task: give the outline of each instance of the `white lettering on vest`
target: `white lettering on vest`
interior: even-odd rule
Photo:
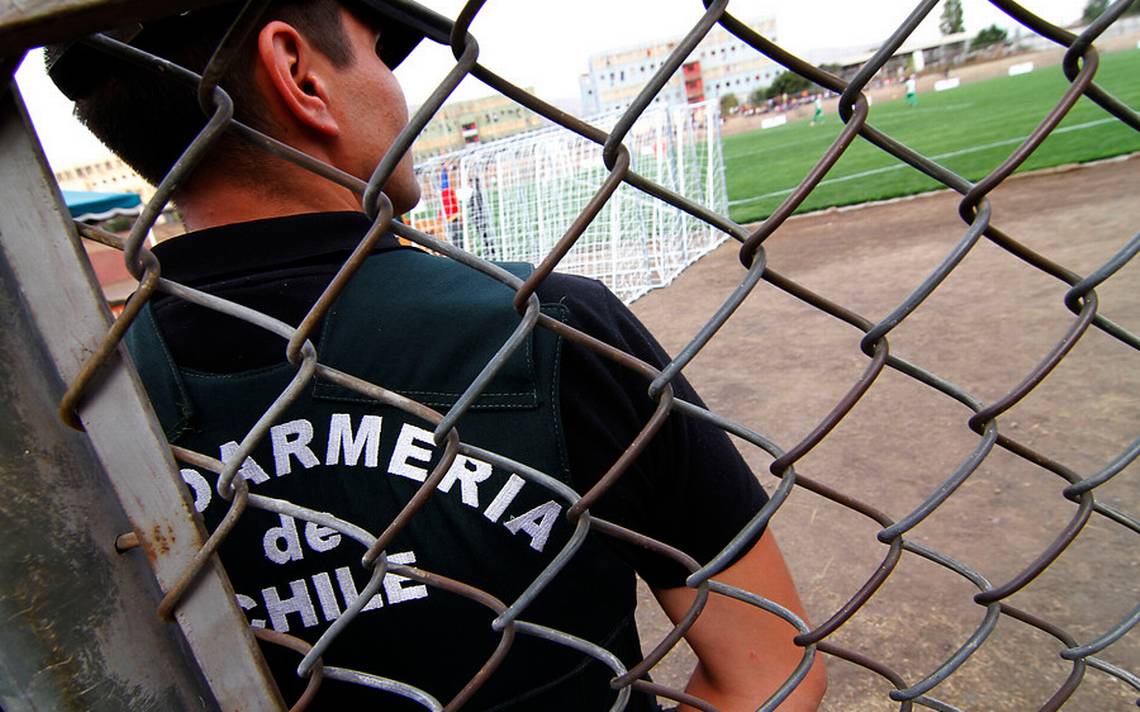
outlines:
[[[288,619],[289,614],[299,614],[303,627],[311,627],[319,622],[311,600],[305,580],[290,581],[289,586],[292,594],[289,598],[281,599],[275,587],[262,588],[262,595],[270,618],[270,622],[274,630],[284,633],[290,630]]]
[[[352,577],[351,570],[347,567],[339,567],[335,572],[340,588],[346,606],[350,606],[359,598],[360,594]],[[379,608],[384,604],[378,592],[363,606],[362,611],[367,611]]]
[[[197,512],[204,512],[210,503],[212,496],[212,488],[206,479],[196,470],[189,468],[182,468],[180,472],[181,477],[186,484],[191,488],[194,496],[194,506]]]
[[[295,520],[291,517],[286,515],[279,515],[281,526],[269,528],[263,536],[263,545],[266,556],[275,563],[280,564],[304,558]]]
[[[531,536],[530,547],[541,553],[561,510],[561,506],[552,500],[536,507],[504,523],[504,526],[513,534],[517,534],[521,530]]]
[[[339,618],[342,613],[335,595],[334,589],[328,573],[322,572],[313,576],[313,583],[317,593],[318,600],[321,604],[322,612],[326,621],[331,622]]]
[[[424,584],[404,585],[412,579],[401,575],[392,573],[386,573],[383,584],[389,604],[394,604],[427,597],[429,592]],[[387,559],[390,564],[404,564],[408,565],[415,564],[416,560],[414,552],[409,551],[388,555]]]
[[[426,463],[430,462],[432,450],[416,445],[417,442],[429,445],[434,445],[431,432],[422,428],[409,424],[404,424],[398,436],[394,451],[388,467],[388,473],[406,477],[422,483],[427,478],[428,469],[411,464],[408,460],[414,460]]]
[[[269,477],[262,467],[253,460],[252,457],[247,457],[236,473],[247,480],[259,484],[267,481]],[[220,445],[221,461],[229,465],[236,456],[240,446],[237,442],[231,441]]]
[[[331,416],[328,439],[328,444],[325,465],[339,465],[342,447],[344,452],[344,465],[355,467],[363,451],[365,467],[377,468],[382,418],[375,415],[363,415],[358,432],[353,436],[350,414],[337,414]]]
[[[307,522],[305,528],[305,539],[309,546],[316,552],[326,552],[338,546],[341,541],[341,535],[335,530],[331,528],[322,526],[312,522]]]
[[[262,587],[261,594],[272,628],[282,632],[289,632],[291,615],[298,615],[301,627],[307,628],[320,624],[307,578],[288,582],[290,595],[283,600],[277,586]],[[345,610],[360,598],[360,593],[350,568],[346,566],[331,572],[316,572],[311,577],[311,584],[324,621],[330,623],[342,616]],[[361,610],[368,611],[382,608],[386,603],[395,604],[428,597],[428,586],[413,583],[409,577],[387,572],[382,584],[382,591],[374,594]],[[234,595],[238,604],[248,615],[253,615],[260,604],[252,597],[238,593]],[[416,559],[415,552],[407,551],[388,555],[390,564],[415,565]],[[250,624],[254,627],[265,628],[268,622],[261,618],[250,618]]]
[[[319,460],[308,446],[313,437],[313,428],[311,423],[303,418],[271,427],[270,433],[275,464],[276,475],[280,476],[291,473],[291,456],[296,457],[299,462],[307,469],[319,464]]]
[[[488,506],[483,515],[492,522],[497,522],[503,514],[508,506],[513,502],[525,483],[525,480],[516,474],[512,473],[503,487]]]
[[[492,466],[488,463],[461,455],[457,455],[451,466],[437,488],[444,493],[449,492],[452,486],[456,481],[460,482],[461,501],[465,504],[476,509],[479,505],[478,498],[478,483],[482,482],[490,477],[492,473]]]
[[[254,599],[248,596],[241,594],[235,594],[238,605],[246,612],[256,609],[258,605]],[[250,623],[251,627],[260,628],[265,628],[266,622],[264,619],[256,618],[251,618]]]

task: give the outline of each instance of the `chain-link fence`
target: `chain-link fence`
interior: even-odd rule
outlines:
[[[1005,0],[992,3],[1029,29],[1067,48],[1062,69],[1071,84],[1029,137],[983,180],[971,182],[877,130],[861,90],[938,3],[923,0],[848,84],[809,64],[733,18],[726,0],[709,0],[703,15],[612,128],[606,132],[556,109],[483,67],[468,28],[484,3],[469,2],[452,26],[439,26],[432,39],[451,46],[456,65],[395,141],[366,184],[232,120],[233,100],[216,83],[234,57],[233,44],[256,20],[266,2],[250,2],[201,77],[103,35],[84,40],[90,45],[165,74],[165,80],[194,83],[209,122],[167,176],[124,243],[91,228],[80,228],[84,236],[121,246],[128,267],[142,285],[63,398],[62,414],[70,422],[106,394],[99,391],[127,328],[158,290],[281,336],[294,371],[287,386],[225,461],[174,447],[177,460],[217,475],[216,492],[230,500],[230,513],[173,583],[167,579],[160,614],[170,617],[247,508],[261,509],[320,525],[360,544],[372,577],[354,601],[314,644],[264,629],[257,636],[297,650],[310,688],[294,708],[304,709],[326,677],[374,687],[436,709],[457,709],[491,677],[518,636],[534,636],[581,652],[612,668],[619,710],[636,688],[707,710],[709,705],[682,692],[649,682],[645,677],[695,621],[711,591],[731,597],[781,618],[796,631],[803,661],[761,709],[774,709],[806,676],[817,652],[853,663],[886,680],[900,708],[957,709],[938,699],[938,687],[972,658],[1002,620],[1020,622],[1058,640],[1072,671],[1040,709],[1060,709],[1088,675],[1108,675],[1140,691],[1137,675],[1097,657],[1140,621],[1140,606],[1096,636],[1079,640],[1050,621],[1049,611],[1022,610],[1006,602],[1058,559],[1091,521],[1140,534],[1140,520],[1097,500],[1097,489],[1122,473],[1140,452],[1140,439],[1092,472],[1080,472],[1028,446],[1016,431],[1002,428],[1002,415],[1028,396],[1093,329],[1132,349],[1140,348],[1138,337],[1101,313],[1096,288],[1117,273],[1140,249],[1140,235],[1125,240],[1115,255],[1089,274],[1077,274],[1033,251],[995,224],[989,195],[1042,144],[1080,97],[1086,96],[1129,127],[1140,130],[1140,115],[1094,83],[1099,60],[1093,41],[1128,8],[1131,0],[1117,0],[1078,37]],[[143,239],[174,191],[226,130],[234,130],[263,149],[359,192],[374,226],[298,327],[164,278]],[[607,175],[527,279],[396,221],[381,189],[412,142],[460,81],[470,75],[573,134],[599,146]],[[774,61],[840,95],[843,131],[806,177],[771,216],[755,228],[746,227],[634,170],[625,140],[636,121],[706,33],[719,24]],[[445,413],[321,362],[314,331],[381,235],[388,230],[512,288],[522,321]],[[560,264],[620,187],[668,205],[740,242],[740,284],[665,369],[656,369],[541,312],[535,290]],[[768,266],[764,245],[855,141],[867,141],[961,194],[962,238],[886,317],[875,322],[800,285]],[[589,492],[574,492],[543,471],[467,444],[457,423],[534,329],[547,329],[644,376],[657,410],[627,450]],[[431,423],[444,454],[407,505],[382,532],[369,532],[336,517],[253,492],[238,470],[300,394],[315,378]],[[765,422],[739,423],[674,396],[671,383],[718,333],[761,280],[861,332],[866,371],[799,442],[777,443],[765,436]],[[889,338],[984,239],[1037,270],[1070,286],[1063,301],[1074,316],[1066,334],[1005,395],[989,403],[919,364],[891,352]],[[774,457],[769,471],[779,479],[767,506],[711,561],[696,562],[656,540],[589,515],[590,507],[610,490],[672,412],[707,421]],[[564,501],[576,532],[519,599],[501,602],[487,592],[386,556],[389,541],[414,517],[461,455],[487,461]],[[973,448],[912,511],[898,518],[796,471],[796,464],[828,437],[889,369],[971,410],[966,426],[978,436]],[[689,614],[630,670],[603,647],[528,621],[528,606],[570,561],[590,532],[648,549],[685,567],[696,596]],[[469,599],[491,610],[502,642],[457,698],[440,702],[426,692],[379,672],[322,665],[322,655],[381,588],[389,573]],[[778,512],[793,492],[801,488],[872,521],[880,528],[867,547],[886,547],[881,563],[850,598],[813,626],[778,604],[717,580],[718,573]],[[991,582],[967,562],[959,561],[907,535],[942,506],[987,460],[1000,450],[1051,472],[1067,484],[1061,494],[1076,506],[1071,519],[1030,564],[1007,581]],[[836,633],[873,598],[906,556],[924,559],[974,585],[981,620],[961,644],[917,679],[904,678],[885,661],[834,642]],[[138,538],[160,563],[164,554],[149,529],[135,526]]]

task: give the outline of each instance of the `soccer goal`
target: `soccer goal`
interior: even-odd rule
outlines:
[[[551,127],[432,158],[416,165],[424,196],[410,218],[413,227],[445,239],[485,259],[539,263],[572,223],[606,177],[601,146],[563,128]],[[623,184],[560,264],[561,271],[599,279],[628,304],[652,289],[669,284],[682,270],[728,238],[722,232],[680,210]],[[718,106],[711,102],[652,107],[639,118],[623,144],[631,151],[631,169],[668,189],[719,214],[726,214],[727,206]],[[618,111],[590,118],[589,123],[609,133],[622,114]]]

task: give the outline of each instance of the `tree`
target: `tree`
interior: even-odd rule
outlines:
[[[1083,11],[1081,20],[1083,24],[1089,24],[1095,20],[1106,11],[1110,4],[1110,0],[1088,0]],[[1140,14],[1140,2],[1134,0],[1122,14],[1129,15]]]
[[[748,98],[751,104],[758,105],[765,103],[767,96],[767,88],[757,88],[750,93]]]
[[[812,83],[807,79],[793,72],[788,71],[784,71],[770,84],[767,90],[767,97],[771,98],[778,97],[785,93],[791,95],[797,94],[802,91],[812,86]]]
[[[971,44],[971,49],[980,49],[991,45],[1004,43],[1007,37],[1006,30],[994,24],[979,31],[979,32]]]
[[[737,97],[734,93],[728,93],[720,97],[720,110],[722,115],[731,114],[739,105],[739,101]]]
[[[961,0],[945,0],[941,17],[939,24],[939,29],[943,35],[948,35],[961,32],[965,30]]]
[[[1109,0],[1089,0],[1085,6],[1082,15],[1082,22],[1086,24],[1090,23],[1105,12],[1109,4]]]

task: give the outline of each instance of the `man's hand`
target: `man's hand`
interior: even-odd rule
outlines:
[[[797,632],[790,624],[777,616],[756,607],[717,593],[710,593],[706,606],[685,637],[699,659],[686,690],[714,705],[723,712],[753,712],[787,679],[802,658],[803,650],[792,642]],[[713,579],[774,601],[806,620],[801,601],[771,531],[767,529],[750,551]],[[817,655],[808,675],[779,708],[782,712],[794,712],[816,710],[826,688],[826,675],[821,655]],[[669,618],[675,622],[686,613],[696,593],[691,588],[655,589],[656,597]],[[678,710],[687,711],[694,709],[683,704]]]

